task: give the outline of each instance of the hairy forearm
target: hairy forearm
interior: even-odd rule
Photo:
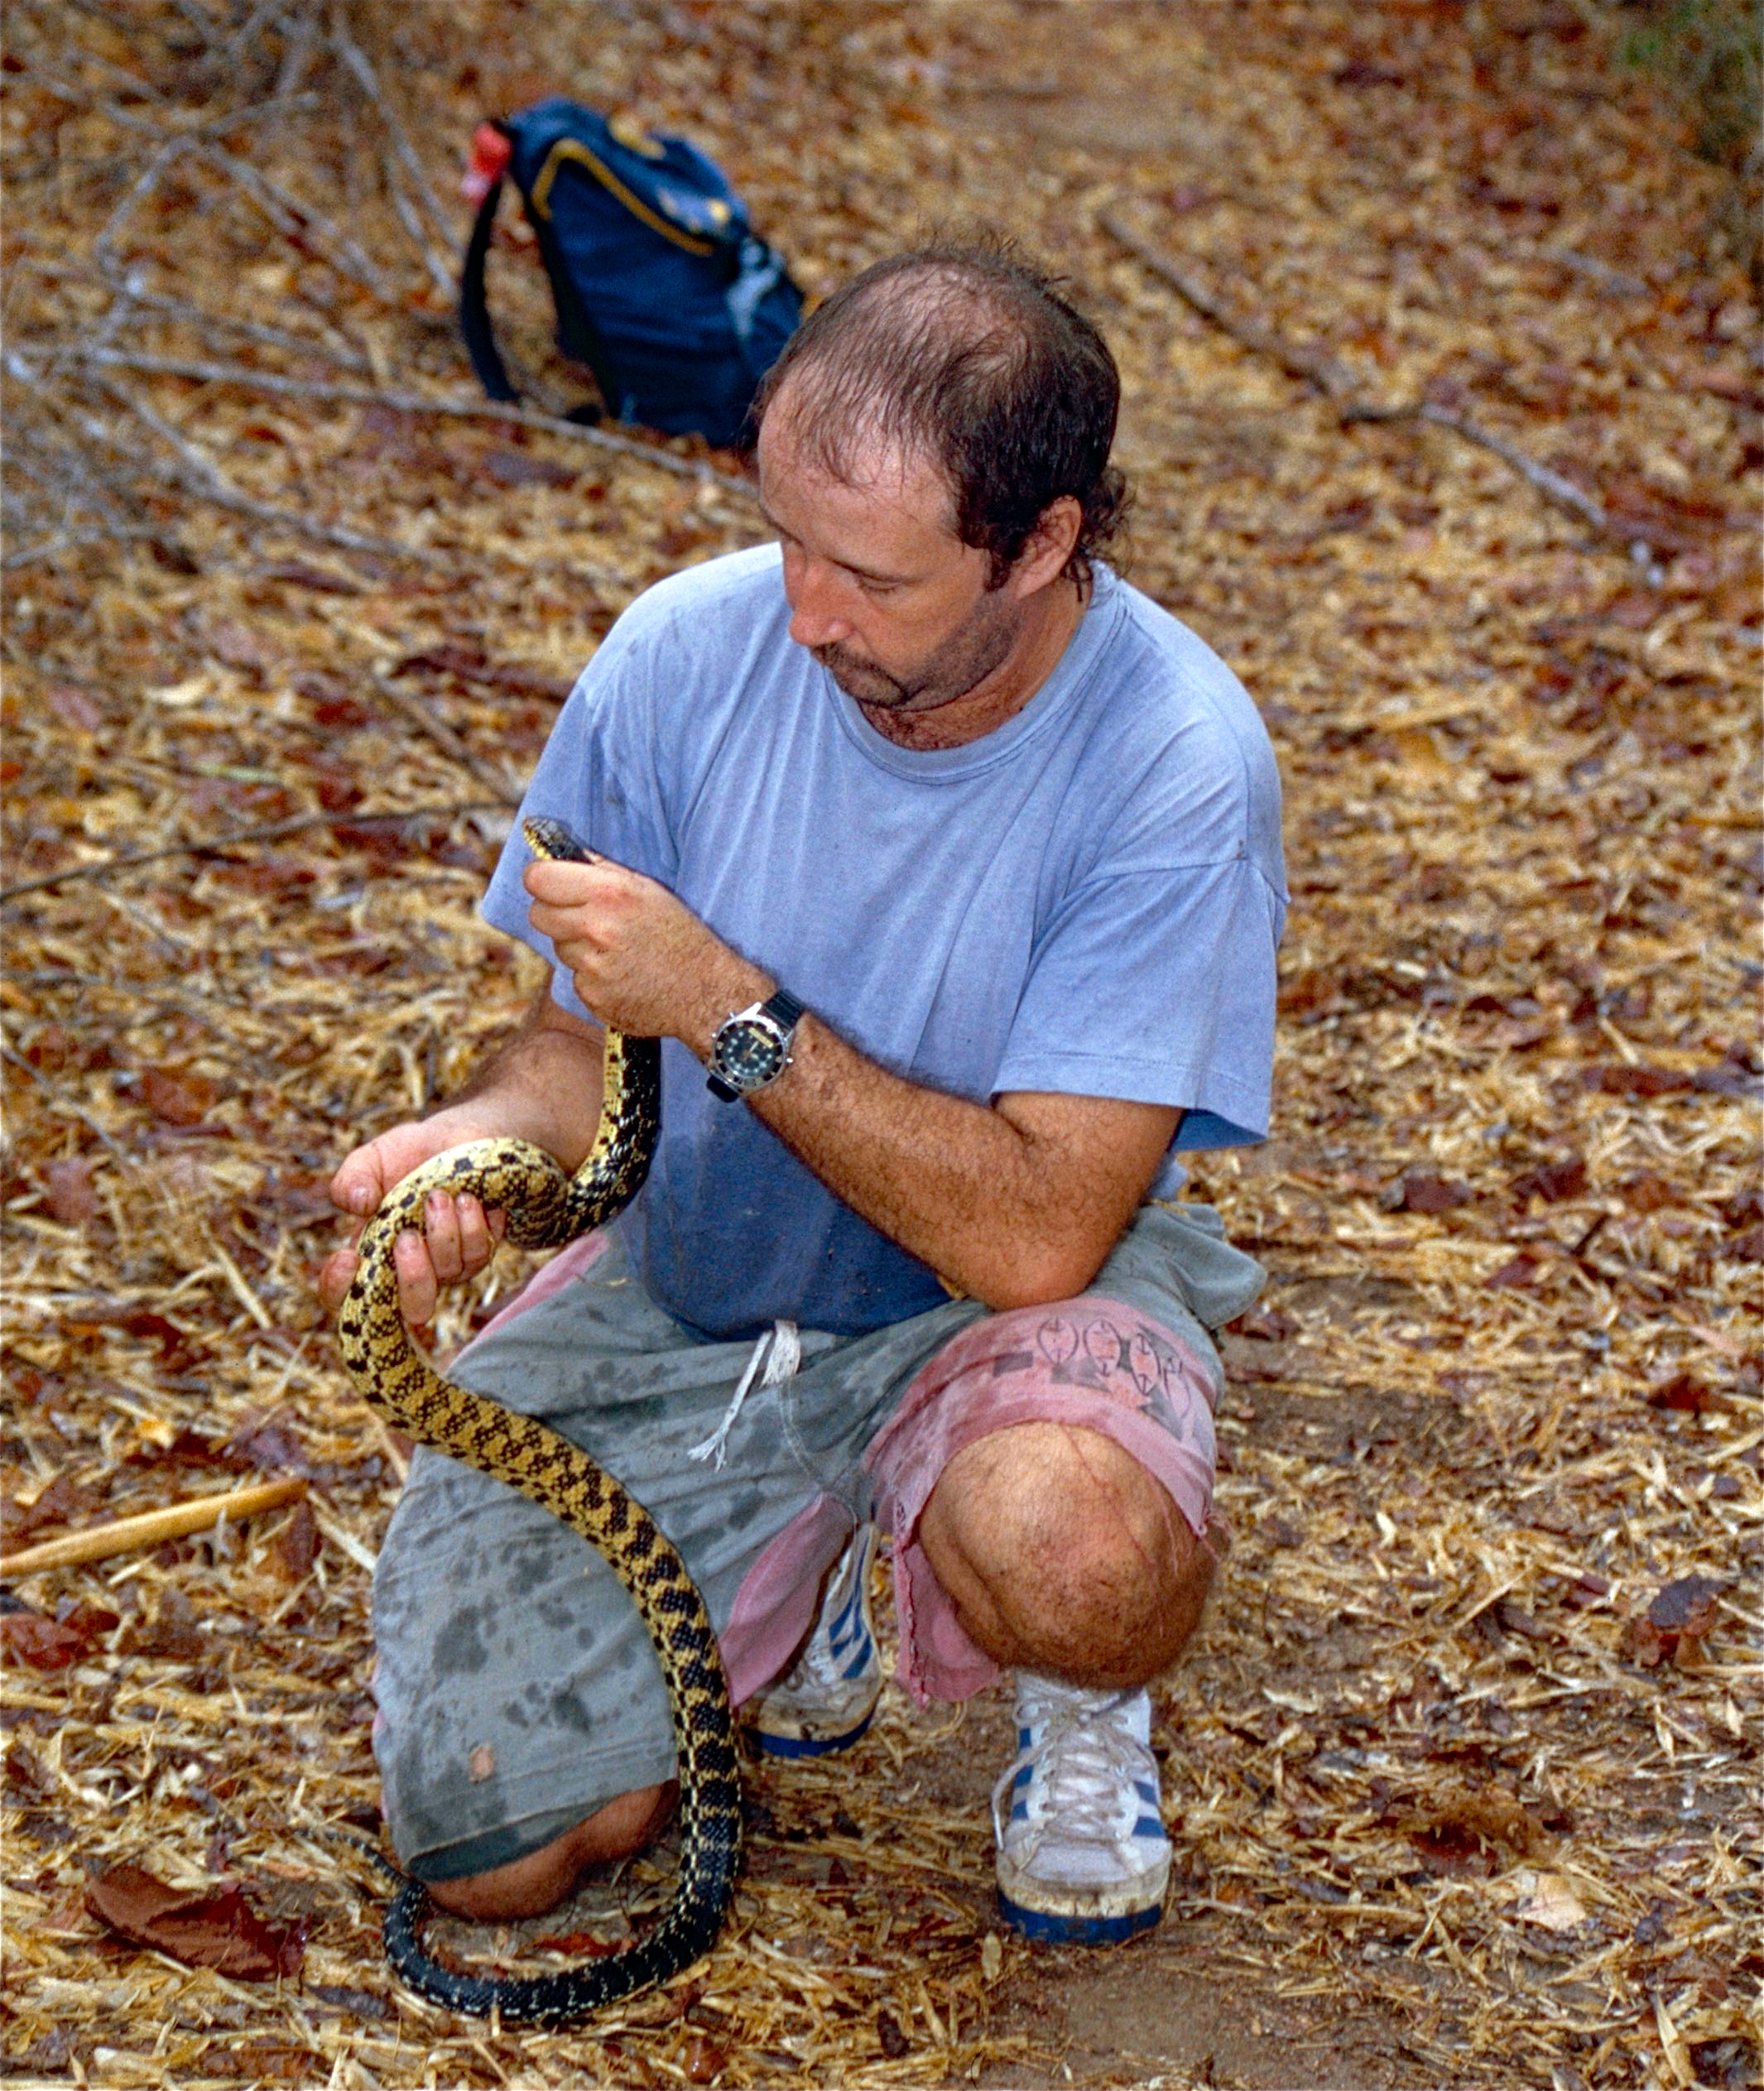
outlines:
[[[848,1205],[963,1291],[995,1308],[1066,1298],[1089,1282],[1149,1185],[1180,1116],[1173,1108],[1091,1097],[1019,1094],[983,1105],[926,1089],[890,1074],[810,1015],[799,1026],[791,1066],[774,1085],[728,1108],[751,1108]],[[777,983],[722,940],[671,892],[645,876],[602,860],[589,864],[537,861],[526,872],[532,925],[570,968],[582,1003],[616,1029],[680,1039],[702,1061],[709,1058],[715,1030],[729,1014],[767,998]]]
[[[518,1030],[483,1064],[462,1090],[441,1108],[494,1127],[498,1133],[538,1145],[573,1171],[591,1146],[601,1113],[603,1065],[602,1032],[567,1017],[550,1002],[548,990],[527,1011]]]
[[[1146,1182],[1115,1167],[1089,1174],[1068,1138],[1052,1139],[1003,1108],[983,1105],[907,1082],[873,1063],[811,1017],[799,1027],[791,1067],[782,1080],[750,1099],[750,1107],[848,1205],[962,1291],[997,1310],[1070,1297],[1089,1284],[1143,1192]]]

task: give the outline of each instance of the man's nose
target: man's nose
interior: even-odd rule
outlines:
[[[830,568],[815,560],[786,564],[786,593],[792,613],[788,630],[791,640],[809,649],[836,643],[851,636],[853,628],[842,606],[839,579]]]

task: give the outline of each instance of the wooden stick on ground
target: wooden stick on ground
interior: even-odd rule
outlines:
[[[232,847],[275,840],[310,829],[327,826],[368,827],[421,820],[452,819],[474,813],[506,810],[507,801],[505,794],[493,801],[472,800],[378,813],[349,811],[308,813],[208,838],[187,839],[149,850],[107,856],[21,882],[0,890],[0,904],[24,896],[185,854],[217,853]]]
[[[1353,398],[1356,380],[1345,367],[1324,352],[1289,342],[1248,315],[1236,312],[1176,260],[1147,242],[1115,214],[1105,211],[1098,219],[1103,229],[1204,317],[1247,347],[1276,361],[1287,373],[1342,404],[1343,423],[1418,421],[1442,428],[1497,456],[1555,504],[1569,510],[1595,529],[1627,541],[1632,534],[1613,524],[1602,504],[1559,473],[1531,457],[1511,441],[1442,406],[1424,400],[1389,406]]]
[[[79,363],[233,387],[248,392],[325,401],[382,406],[401,412],[499,422],[534,428],[643,462],[680,476],[712,484],[751,503],[757,499],[757,488],[701,460],[682,457],[651,443],[512,403],[435,397],[403,390],[336,384],[240,365],[147,354],[103,347],[75,347],[67,353]]]
[[[305,1478],[292,1478],[253,1485],[224,1494],[211,1496],[116,1520],[0,1557],[0,1579],[20,1577],[54,1567],[93,1562],[209,1529],[224,1518],[234,1522],[281,1507],[304,1497],[308,1488]]]
[[[379,697],[510,808],[519,806],[524,793],[505,776],[499,776],[488,763],[478,757],[445,721],[430,710],[416,695],[402,690],[387,675],[377,671],[370,671],[373,685]]]

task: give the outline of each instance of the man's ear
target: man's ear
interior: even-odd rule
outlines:
[[[1012,570],[1008,584],[1018,599],[1025,599],[1055,582],[1065,569],[1079,539],[1083,522],[1083,507],[1076,498],[1066,496],[1052,502],[1042,512]]]

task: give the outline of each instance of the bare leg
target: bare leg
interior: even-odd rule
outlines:
[[[1139,1687],[1170,1666],[1199,1622],[1216,1562],[1213,1550],[1195,1536],[1162,1486],[1113,1440],[1087,1429],[1050,1422],[1021,1425],[992,1434],[964,1449],[946,1467],[920,1517],[920,1542],[970,1637],[1001,1667],[1027,1669],[1089,1688]]]
[[[506,1921],[544,1914],[565,1900],[588,1866],[632,1855],[645,1848],[667,1820],[677,1798],[677,1781],[669,1782],[619,1795],[589,1817],[537,1851],[491,1871],[430,1885],[429,1893],[438,1907],[475,1921]]]

